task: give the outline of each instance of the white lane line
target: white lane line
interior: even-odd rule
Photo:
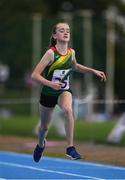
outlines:
[[[74,164],[85,165],[97,167],[108,169],[122,170],[125,171],[125,167],[112,165],[104,164],[102,164],[94,162],[89,162],[85,161],[87,162],[81,161],[73,161],[65,159],[50,157],[44,156],[43,159],[50,160],[56,162],[54,161],[59,162],[64,162]],[[11,152],[1,151],[0,154],[6,154],[15,156],[20,157],[32,158],[31,157],[31,155],[27,154],[19,153]],[[91,168],[90,166],[89,168]]]
[[[23,165],[14,163],[6,162],[4,162],[0,161],[0,163],[1,165],[15,167],[20,168],[24,168],[32,170],[45,172],[58,174],[70,176],[79,177],[83,178],[87,178],[91,179],[89,178],[96,180],[106,180],[104,179],[95,177],[82,175],[81,174],[77,174],[64,172],[51,170],[41,168],[37,168],[32,166]]]

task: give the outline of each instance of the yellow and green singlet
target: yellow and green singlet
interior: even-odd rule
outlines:
[[[47,80],[54,81],[61,79],[59,78],[65,75],[64,74],[72,67],[72,49],[70,48],[69,47],[66,55],[63,55],[59,54],[55,47],[51,47],[52,52],[53,50],[54,56],[54,60],[52,64],[47,66],[44,71],[43,74],[44,72],[44,76]],[[65,81],[61,89],[62,90],[55,90],[47,86],[43,86],[42,89],[42,93],[46,95],[57,96],[61,93],[63,92],[61,91],[68,90],[69,88],[69,76]]]

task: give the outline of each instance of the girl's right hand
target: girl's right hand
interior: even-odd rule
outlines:
[[[50,87],[56,90],[60,90],[62,85],[64,84],[62,83],[61,82],[57,80],[58,81],[51,82],[51,86]]]

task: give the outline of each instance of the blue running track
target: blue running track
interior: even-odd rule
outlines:
[[[78,161],[69,160],[58,158],[45,157],[45,156],[37,163],[33,162],[32,155],[24,154],[9,152],[0,151],[0,180],[5,180],[10,179],[14,180],[25,179],[33,180],[34,179],[45,179],[43,180],[50,179],[55,179],[53,180],[60,179],[58,180],[64,179],[69,180],[73,179],[98,180],[104,180],[111,179],[116,180],[123,179],[125,180],[125,167],[116,166],[100,164],[98,163],[94,163],[83,161]]]

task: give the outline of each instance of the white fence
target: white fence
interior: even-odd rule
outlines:
[[[125,112],[125,101],[124,99],[118,100],[103,100],[97,99],[93,100],[89,95],[88,97],[79,99],[74,97],[73,100],[73,106],[74,114],[75,118],[85,119],[89,119],[94,120],[94,119],[99,120],[97,119],[105,120],[112,117],[115,113],[118,114],[122,112]],[[5,116],[5,117],[11,115],[37,115],[38,109],[38,103],[39,103],[37,98],[17,98],[13,99],[1,99],[0,102],[0,117]],[[113,104],[114,110],[114,114],[108,114],[108,112],[106,112],[106,105]]]

